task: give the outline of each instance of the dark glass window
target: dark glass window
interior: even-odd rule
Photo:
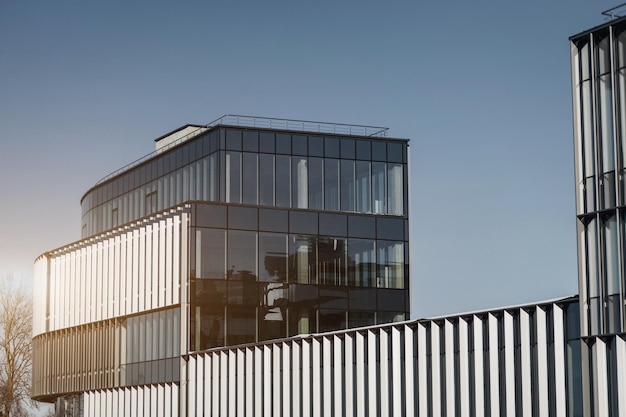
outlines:
[[[254,131],[243,131],[243,150],[250,152],[258,152],[259,148],[259,142],[258,138],[259,138],[258,132]]]
[[[339,330],[346,328],[346,310],[339,310],[319,309],[319,332],[325,332]]]
[[[320,286],[319,289],[320,305],[320,309],[328,308],[335,309],[340,309],[344,310],[348,308],[348,293],[347,288],[343,287],[327,286]]]
[[[211,227],[226,228],[227,223],[226,206],[205,204],[198,204],[196,207],[196,212],[195,225],[203,227]]]
[[[280,133],[276,133],[276,154],[291,154],[291,135]]]
[[[385,218],[379,217],[377,220],[377,236],[379,239],[396,240],[404,240],[404,224],[403,219],[399,218]]]
[[[193,320],[192,333],[196,328],[200,328],[200,335],[196,335],[195,342],[195,350],[201,350],[220,346],[224,346],[224,336],[225,332],[224,319],[224,307],[213,305],[206,303],[207,304],[197,305],[192,315]],[[194,322],[197,320],[199,323]]]
[[[356,158],[355,157],[355,141],[352,139],[341,139],[340,145],[341,149],[341,158],[352,159]]]
[[[348,218],[348,234],[350,237],[371,238],[376,238],[376,225],[374,217],[365,216],[349,215]]]
[[[274,133],[268,132],[260,132],[259,144],[259,148],[260,152],[275,154],[275,137]]]
[[[309,158],[308,167],[309,190],[308,188],[309,198],[308,205],[310,209],[323,209],[323,158]]]
[[[377,324],[390,323],[394,322],[398,322],[406,320],[405,313],[403,312],[396,311],[394,312],[378,312],[378,317]]]
[[[257,208],[248,207],[228,206],[228,227],[235,229],[256,230],[258,225],[257,218]]]
[[[309,136],[308,145],[308,155],[315,157],[324,157],[324,142],[322,137],[316,136]]]
[[[259,154],[259,202],[261,205],[265,205],[274,206],[274,155],[266,154]]]
[[[301,155],[306,156],[307,154],[307,150],[308,146],[307,141],[307,136],[301,135],[293,135],[292,138],[292,154],[295,155]]]
[[[267,340],[287,337],[287,312],[285,306],[287,298],[287,288],[288,284],[274,283],[261,284],[262,291],[261,296],[261,305],[259,309],[259,340]]]
[[[288,249],[288,237],[286,234],[274,233],[259,233],[259,281],[270,282],[283,281],[287,281]]]
[[[325,285],[334,285],[339,286],[346,285],[346,240],[339,238],[323,237],[319,236],[317,244],[318,248],[318,265],[317,269],[319,282]]]
[[[379,310],[388,311],[396,311],[405,309],[405,291],[401,290],[385,289],[378,289],[378,303],[377,305]]]
[[[349,308],[351,310],[373,310],[377,304],[377,289],[373,288],[351,288],[348,290]]]
[[[338,214],[320,213],[319,216],[319,235],[340,236],[347,236],[347,215]]]
[[[349,310],[348,315],[349,319],[348,320],[350,328],[370,326],[375,324],[375,312],[369,311],[355,311]]]
[[[227,331],[227,343],[230,345],[249,343],[255,342],[256,336],[256,309],[254,308],[233,307],[229,306],[227,310],[227,322],[228,326]]]
[[[288,211],[284,210],[260,209],[259,212],[259,230],[271,231],[278,232],[288,232]]]
[[[258,290],[258,286],[257,282],[247,281],[237,281],[233,280],[228,282],[228,295],[227,304],[231,305],[254,306],[258,304],[259,297]]]
[[[363,160],[368,160],[368,162],[371,158],[371,141],[367,140],[357,140],[356,143],[356,159]]]
[[[387,151],[386,142],[382,141],[372,141],[371,145],[372,147],[372,160],[377,161],[383,161],[383,162],[387,160]]]
[[[291,202],[290,195],[290,180],[291,176],[290,171],[290,157],[283,155],[277,155],[275,161],[275,192],[276,200],[275,205],[282,207],[289,207]]]
[[[354,167],[354,161],[348,160],[341,160],[341,211],[355,211],[355,190]]]
[[[339,158],[339,139],[337,138],[328,138],[328,137],[324,139],[325,146],[324,147],[324,156],[327,158]]]
[[[289,284],[289,294],[288,298],[290,306],[297,309],[312,309],[317,308],[319,300],[319,296],[318,292],[319,286],[315,285],[297,284]]]
[[[196,232],[196,274],[198,278],[224,279],[225,275],[225,248],[226,246],[225,231],[217,229],[205,229],[199,228]]]
[[[318,234],[318,224],[317,213],[313,212],[299,211],[290,211],[289,215],[290,217],[290,233]]]
[[[348,285],[360,287],[376,287],[376,274],[377,270],[376,266],[375,249],[375,241],[368,239],[349,239],[348,244]]]
[[[249,281],[256,281],[257,275],[257,245],[256,232],[240,231],[230,230],[228,233],[228,246],[227,277],[231,279]]]
[[[398,143],[388,142],[387,145],[387,158],[389,162],[396,162],[401,163],[403,162],[402,157],[402,144]]]
[[[356,161],[355,172],[355,187],[356,211],[363,212],[370,212],[370,173],[370,162],[360,161]]]
[[[257,171],[258,166],[257,159],[258,155],[254,153],[243,153],[242,168],[242,202],[245,204],[257,204]]]

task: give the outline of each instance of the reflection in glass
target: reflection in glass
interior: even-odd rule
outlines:
[[[355,174],[356,176],[356,211],[363,212],[370,212],[370,163],[365,161],[357,161]]]
[[[241,201],[241,154],[238,152],[226,152],[225,159],[225,167],[226,171],[225,182],[225,202],[240,203]]]
[[[256,308],[232,307],[227,307],[227,344],[232,345],[255,342],[256,336]]]
[[[275,186],[276,206],[285,207],[290,207],[291,198],[290,197],[290,157],[283,155],[277,155],[275,161],[276,164],[275,169]]]
[[[256,281],[257,271],[257,255],[256,232],[228,230],[228,264],[227,275],[228,279],[251,281]]]
[[[345,239],[321,237],[317,241],[318,249],[318,272],[320,284],[329,285],[346,285],[346,243]]]
[[[262,205],[274,206],[274,155],[260,154],[259,157],[259,203]]]
[[[386,213],[386,173],[386,164],[383,162],[372,162],[372,212],[379,214]]]
[[[298,309],[292,308],[289,310],[288,325],[289,327],[288,336],[293,336],[301,334],[309,334],[318,332],[317,328],[316,311],[308,309]]]
[[[198,228],[196,231],[196,277],[203,278],[224,279],[225,275],[225,256],[226,238],[224,230],[210,229],[204,229]]]
[[[297,208],[308,208],[308,177],[307,158],[294,156],[292,159],[292,176],[293,174],[292,183],[292,207]]]
[[[350,239],[348,243],[348,284],[352,286],[375,287],[376,283],[375,279],[376,275],[375,241],[368,239]]]
[[[355,194],[354,165],[354,161],[350,160],[341,160],[341,211],[355,211],[355,206],[354,202]]]
[[[314,236],[294,235],[290,235],[289,256],[289,281],[294,282],[308,284],[317,283],[316,271],[315,269],[317,261],[316,256],[316,239]]]
[[[404,199],[403,184],[403,169],[401,164],[392,164],[387,164],[388,194],[388,213],[398,215],[403,214],[403,203]]]
[[[284,282],[287,281],[287,265],[288,261],[287,238],[287,234],[267,233],[259,233],[259,259],[260,263],[259,270],[259,281],[266,281],[271,282],[280,281]]]
[[[326,159],[324,162],[324,205],[326,210],[339,210],[339,161],[334,159]]]
[[[320,158],[309,158],[309,183],[308,187],[309,197],[309,208],[314,209],[323,209],[323,160]]]
[[[326,332],[338,330],[345,329],[347,324],[346,315],[346,310],[339,310],[319,309],[319,332]]]
[[[242,202],[246,204],[257,204],[257,154],[249,153],[243,153],[243,159],[242,172],[243,180],[242,178],[243,197]]]
[[[378,241],[378,276],[377,283],[379,288],[404,288],[404,242]]]

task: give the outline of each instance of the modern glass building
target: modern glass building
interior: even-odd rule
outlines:
[[[51,401],[67,392],[149,384],[179,384],[181,355],[205,349],[405,320],[409,314],[408,249],[408,140],[387,137],[385,128],[232,116],[226,116],[208,125],[186,125],[156,140],[156,151],[108,176],[89,189],[82,199],[82,240],[41,255],[36,262],[36,298],[34,334],[34,399]]]
[[[581,334],[583,338],[583,379],[586,393],[585,416],[626,415],[625,394],[626,369],[617,367],[626,357],[623,345],[626,338],[626,161],[626,18],[618,18],[570,38],[571,52],[575,157],[576,201],[578,236],[579,283],[581,316]]]

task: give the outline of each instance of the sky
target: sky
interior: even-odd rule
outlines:
[[[411,318],[421,318],[539,301],[577,294],[576,233],[569,54],[569,37],[606,21],[601,12],[619,3],[605,0],[569,0],[509,2],[482,1],[352,1],[158,2],[0,1],[0,272],[32,283],[33,261],[42,253],[80,239],[80,199],[101,177],[154,150],[154,139],[186,123],[205,124],[227,113],[390,127],[390,137],[410,138]]]

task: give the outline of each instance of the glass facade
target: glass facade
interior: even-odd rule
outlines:
[[[191,302],[190,346],[194,350],[287,337],[299,334],[344,329],[350,324],[361,325],[403,320],[408,316],[408,238],[404,233],[404,219],[350,214],[336,214],[289,209],[276,209],[196,203],[192,221],[190,250]]]
[[[187,201],[203,201],[307,209],[407,216],[407,141],[398,139],[331,137],[217,127],[153,158],[94,187],[86,193],[82,200],[82,233],[84,238],[169,208]]]
[[[623,272],[626,268],[625,244],[626,240],[626,170],[626,115],[626,83],[626,26],[622,23],[617,23],[571,38],[573,92],[574,96],[574,126],[575,162],[579,247],[579,267],[582,317],[581,330],[583,336],[620,333],[625,331],[624,291],[625,285]]]

